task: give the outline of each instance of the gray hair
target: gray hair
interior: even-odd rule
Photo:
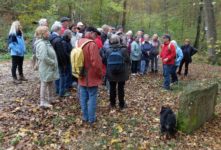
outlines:
[[[114,34],[112,35],[111,35],[110,39],[110,43],[113,44],[120,44],[121,42],[120,43],[121,39],[120,41],[120,36],[119,36],[115,34]]]
[[[108,30],[109,30],[110,26],[109,26],[105,24],[102,26],[103,31]]]
[[[39,26],[46,26],[47,24],[47,19],[43,18],[41,18],[38,22]]]
[[[72,35],[72,31],[68,29],[66,31],[65,29],[63,36],[66,37],[64,36],[69,36],[70,35],[71,36]]]
[[[60,31],[62,27],[62,26],[61,22],[57,21],[55,21],[51,28],[51,31],[56,32]]]

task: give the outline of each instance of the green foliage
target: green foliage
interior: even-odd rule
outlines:
[[[21,141],[22,137],[18,135],[16,137],[11,140],[10,144],[14,146],[16,145]]]

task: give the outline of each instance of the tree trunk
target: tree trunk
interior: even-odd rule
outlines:
[[[127,0],[124,0],[123,3],[123,13],[122,22],[122,26],[125,30],[126,25],[126,21],[127,9]]]
[[[164,12],[164,32],[167,33],[168,33],[168,1],[166,0],[164,0],[164,4],[163,2],[164,8],[163,6],[164,10],[163,9]]]
[[[194,45],[194,47],[198,49],[199,47],[200,36],[202,23],[202,19],[203,5],[202,4],[203,0],[200,0],[200,6],[198,14],[197,25],[197,29]]]
[[[214,10],[212,2],[212,0],[204,0],[204,13],[205,25],[207,26],[205,26],[207,42],[207,45],[209,57],[209,62],[213,64],[217,63],[216,62],[216,58],[215,45],[217,37],[216,28],[216,23],[214,14]]]

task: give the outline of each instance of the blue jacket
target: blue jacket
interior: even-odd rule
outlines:
[[[180,66],[180,64],[183,59],[183,54],[182,50],[178,45],[176,41],[171,41],[172,45],[173,43],[176,48],[176,55],[175,66]]]
[[[153,50],[154,50],[154,49],[151,43],[149,42],[145,42],[145,43],[141,45],[142,56],[142,60],[145,60],[150,58]],[[148,53],[150,54],[147,54]]]
[[[10,35],[9,37],[8,44],[8,48],[10,51],[11,56],[24,56],[25,52],[26,54],[26,49],[25,42],[23,36],[17,35]]]

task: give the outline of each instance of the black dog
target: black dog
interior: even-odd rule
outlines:
[[[171,108],[167,107],[164,107],[164,105],[161,109],[160,115],[160,119],[161,131],[162,134],[165,133],[170,136],[175,136],[176,130],[176,117],[174,113]]]

